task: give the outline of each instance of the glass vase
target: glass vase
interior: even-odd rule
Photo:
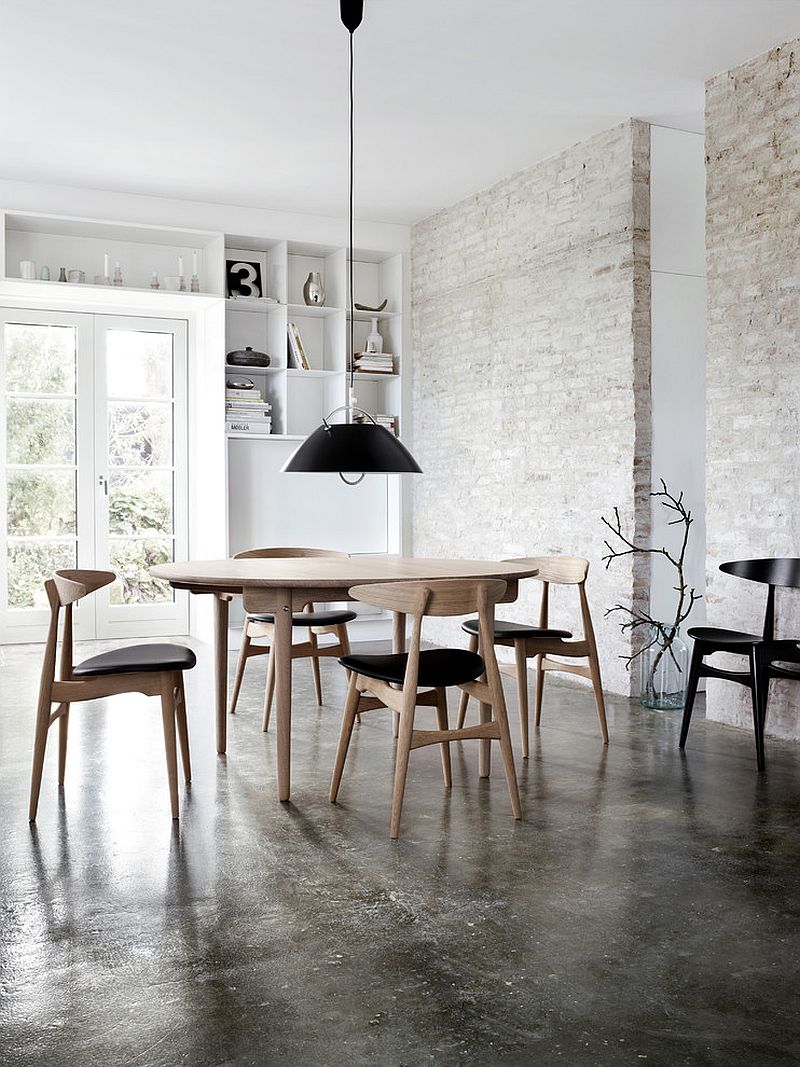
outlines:
[[[667,624],[655,623],[650,626],[647,646],[640,656],[641,678],[641,705],[659,711],[675,710],[683,707],[687,683],[689,654],[687,646],[680,636],[679,628]]]

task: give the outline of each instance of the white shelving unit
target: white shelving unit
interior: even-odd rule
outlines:
[[[344,246],[13,210],[0,211],[0,298],[16,306],[184,318],[188,322],[189,355],[190,552],[199,558],[270,544],[310,545],[357,553],[400,553],[403,549],[403,489],[398,475],[369,475],[355,488],[331,474],[284,475],[280,468],[299,443],[348,398],[349,335],[347,250]],[[385,349],[394,356],[393,375],[355,374],[356,403],[371,414],[393,414],[402,433],[404,384],[403,252],[357,250],[354,257],[354,300],[372,306],[388,300],[383,312],[354,312],[354,351],[363,351],[372,318],[377,318]],[[272,406],[272,434],[225,433],[225,379],[233,375],[252,378],[257,390]],[[263,298],[232,297],[227,293],[226,260],[231,257],[261,262]],[[182,256],[187,286],[192,272],[192,252],[198,256],[199,294],[149,288],[153,271],[161,279],[178,273],[178,257]],[[270,356],[269,368],[230,367],[225,354],[249,346]],[[311,370],[300,369],[288,358],[288,323],[297,325]],[[305,306],[302,289],[311,271],[320,273],[326,293],[324,306]],[[121,264],[124,286],[92,284],[103,273],[104,255]],[[85,271],[86,284],[57,282],[60,267]],[[37,268],[37,280],[22,279],[19,262],[33,259]],[[51,281],[40,281],[41,267],[49,267]],[[224,517],[218,504],[227,496]]]

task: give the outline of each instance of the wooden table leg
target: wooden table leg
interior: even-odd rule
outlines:
[[[490,739],[483,738],[479,740],[479,777],[486,778],[490,777],[491,759],[491,745],[492,743]],[[480,723],[490,722],[492,718],[492,708],[491,704],[479,703],[479,713]]]
[[[228,649],[229,596],[217,593],[214,598],[215,604],[215,647],[216,729],[217,751],[220,755],[226,753],[227,733],[227,687],[228,667],[227,663]]]
[[[275,616],[274,641],[272,653],[275,663],[275,697],[278,797],[279,801],[289,801],[290,791],[292,671],[292,604],[291,591],[287,589],[277,589],[275,600]]]
[[[394,653],[404,653],[406,650],[406,613],[395,612],[393,616],[393,628],[392,647]],[[393,712],[393,735],[396,740],[399,736],[400,715],[396,712]]]

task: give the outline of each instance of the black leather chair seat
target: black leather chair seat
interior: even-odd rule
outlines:
[[[507,638],[535,637],[546,638],[572,638],[572,633],[566,630],[545,628],[519,623],[495,620],[494,627],[494,639]],[[472,635],[479,635],[479,624],[478,619],[469,619],[462,624],[462,630]]]
[[[357,618],[356,611],[339,609],[308,612],[293,613],[293,626],[327,626],[343,624],[350,622]],[[269,623],[274,623],[274,615],[267,613],[256,613],[248,616],[251,620]]]
[[[96,655],[75,666],[73,670],[73,677],[102,676],[125,673],[167,671],[182,671],[192,669],[196,663],[196,656],[192,650],[183,646],[164,643],[156,643],[129,646]]]
[[[688,636],[697,642],[714,644],[720,651],[729,651],[746,653],[751,646],[762,641],[762,636],[735,630],[731,630],[723,628],[698,626],[687,629]]]
[[[461,649],[433,649],[420,652],[418,686],[435,688],[456,685],[477,679],[484,673],[485,667],[483,660],[478,654]],[[346,668],[364,676],[400,685],[404,680],[408,656],[404,653],[376,655],[348,655],[339,659],[339,663]]]

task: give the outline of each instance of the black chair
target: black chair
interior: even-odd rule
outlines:
[[[795,642],[774,642],[775,591],[777,587],[800,588],[800,558],[768,558],[727,562],[720,566],[720,570],[731,575],[769,586],[762,633],[758,634],[707,626],[689,628],[688,633],[694,643],[687,684],[686,698],[679,743],[682,750],[685,746],[698,684],[701,677],[721,678],[747,686],[751,691],[758,772],[765,772],[764,733],[768,681],[770,677],[790,677],[771,664],[778,658],[789,660],[789,655],[770,658],[770,650],[777,645],[792,646]],[[717,652],[724,652],[748,656],[749,667],[748,671],[732,671],[709,665],[703,660]]]

